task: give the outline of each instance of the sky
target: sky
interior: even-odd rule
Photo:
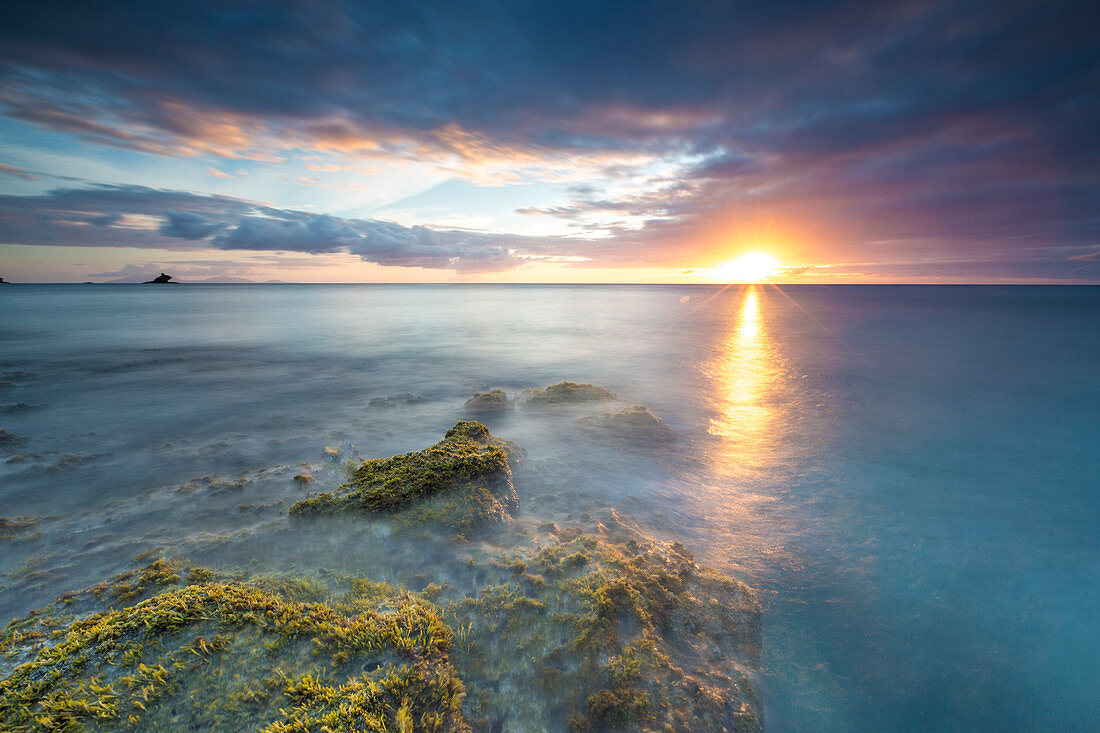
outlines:
[[[775,258],[766,276],[776,282],[1100,282],[1100,3],[1089,1],[736,2],[723,0],[665,2],[535,1],[269,2],[9,0],[0,5],[0,277],[16,282],[142,281],[164,271],[183,281],[392,282],[720,282],[738,273],[726,263],[753,252]]]

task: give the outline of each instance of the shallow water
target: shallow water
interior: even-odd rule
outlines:
[[[344,455],[381,456],[416,449],[438,440],[473,392],[498,387],[509,393],[566,379],[600,384],[663,417],[680,437],[668,453],[606,450],[573,439],[570,418],[514,413],[491,424],[495,432],[525,444],[544,484],[526,500],[525,513],[572,517],[612,505],[651,535],[680,539],[703,560],[754,584],[765,593],[764,661],[758,680],[769,730],[1089,729],[1100,712],[1100,450],[1100,287],[823,287],[757,288],[550,286],[119,286],[6,286],[0,294],[0,426],[21,439],[0,455],[0,516],[40,515],[39,537],[4,544],[0,559],[0,613],[7,619],[130,566],[133,555],[160,546],[211,563],[432,575],[432,552],[413,546],[381,554],[377,526],[326,530],[287,526],[284,506],[304,493],[290,476],[311,463],[319,490],[339,483],[339,467],[322,459],[324,446],[338,446]]]

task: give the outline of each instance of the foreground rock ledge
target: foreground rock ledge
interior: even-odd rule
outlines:
[[[4,678],[0,685],[0,729],[7,731],[169,731],[190,730],[291,732],[310,731],[430,731],[434,733],[463,733],[470,730],[460,710],[465,690],[448,658],[453,636],[432,604],[388,585],[346,578],[330,593],[315,582],[291,579],[244,582],[221,578],[208,570],[193,567],[185,581],[173,566],[161,559],[134,578],[120,578],[80,594],[70,594],[54,606],[10,623],[0,634]],[[103,608],[129,596],[138,596],[157,593],[124,609]],[[97,612],[71,615],[66,609],[91,603]],[[10,670],[11,661],[27,660]]]
[[[760,607],[755,594],[743,584],[698,564],[682,545],[635,539],[613,543],[549,527],[548,546],[485,554],[468,544],[471,554],[436,558],[456,582],[432,583],[416,594],[388,584],[323,572],[312,576],[250,575],[162,559],[86,590],[69,595],[0,629],[0,730],[172,731],[185,730],[291,732],[399,731],[431,733],[557,731],[592,733],[599,731],[761,731],[760,702],[744,674],[759,661]]]

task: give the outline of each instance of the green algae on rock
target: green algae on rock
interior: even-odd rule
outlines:
[[[759,663],[760,608],[754,593],[741,583],[697,564],[682,544],[651,541],[623,527],[601,539],[545,523],[546,542],[503,547],[482,542],[465,545],[471,555],[436,558],[441,573],[417,595],[383,583],[325,572],[310,576],[219,571],[162,559],[83,592],[70,594],[0,630],[0,730],[261,730],[276,733],[331,730],[428,731],[506,730],[617,731],[760,731],[760,704],[745,674]]]
[[[522,391],[517,400],[526,406],[536,407],[547,406],[562,406],[566,405],[614,401],[618,399],[615,394],[602,387],[590,384],[582,384],[565,381],[543,388],[529,388]]]
[[[639,443],[652,444],[673,442],[676,438],[674,431],[663,421],[643,405],[632,405],[619,411],[578,418],[575,423],[587,436],[596,439],[620,443]]]
[[[301,731],[421,731],[455,733],[469,731],[461,712],[464,688],[449,660],[453,636],[435,608],[423,599],[387,585],[356,578],[343,578],[323,602],[293,600],[302,585],[294,582],[252,582],[221,578],[210,570],[192,568],[186,585],[175,568],[162,559],[141,572],[163,580],[156,594],[129,606],[80,614],[67,611],[70,603],[95,594],[73,594],[51,607],[12,622],[0,632],[0,728],[16,732],[44,730],[120,730],[173,731],[182,729],[261,730],[270,733]],[[324,592],[324,587],[306,588],[313,595]]]
[[[481,525],[506,521],[518,511],[518,499],[512,481],[510,461],[514,464],[524,453],[515,443],[492,436],[484,425],[471,421],[461,421],[448,431],[443,440],[423,450],[387,458],[365,460],[353,473],[351,479],[334,492],[323,493],[295,503],[290,510],[291,515],[309,515],[356,511],[372,513],[389,513],[411,522],[445,526],[461,533],[469,532]]]
[[[452,658],[467,686],[467,718],[477,728],[506,716],[521,730],[618,731],[761,731],[761,704],[745,673],[759,664],[761,609],[756,595],[746,586],[696,562],[682,545],[631,539],[619,544],[583,536],[498,563],[511,577],[446,607],[453,626],[462,630]],[[498,694],[496,690],[524,691],[520,694]]]

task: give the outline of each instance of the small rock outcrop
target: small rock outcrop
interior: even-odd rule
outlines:
[[[508,405],[506,394],[501,389],[493,389],[484,393],[476,393],[464,403],[464,409],[467,413],[488,415],[502,413],[507,409]]]
[[[523,390],[518,397],[518,401],[525,406],[534,407],[567,405],[616,401],[618,396],[604,388],[590,384],[583,384],[565,381],[543,388],[531,388]]]
[[[347,512],[384,513],[393,515],[404,523],[447,527],[462,535],[484,525],[508,521],[518,510],[518,498],[512,480],[510,461],[514,464],[522,455],[522,449],[512,442],[492,436],[487,427],[477,422],[461,421],[447,432],[443,440],[423,450],[387,458],[365,460],[355,471],[350,481],[340,486],[337,491],[320,494],[295,503],[289,513],[298,516]]]
[[[673,442],[676,438],[674,431],[663,421],[643,405],[633,405],[618,411],[580,418],[574,423],[591,438],[620,443],[632,443],[659,444]]]
[[[176,283],[172,283],[172,276],[166,274],[162,272],[161,274],[152,280],[143,282],[143,284],[178,284]]]

